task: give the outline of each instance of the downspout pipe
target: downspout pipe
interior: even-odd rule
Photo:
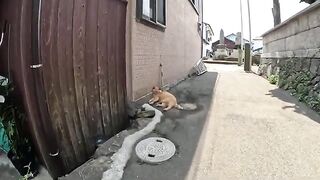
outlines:
[[[203,5],[203,0],[201,0],[201,13],[200,11],[201,19],[201,57],[200,58],[204,57],[203,56],[203,32],[204,34],[203,30],[204,32],[203,24],[204,26],[203,21],[203,8],[204,10]]]

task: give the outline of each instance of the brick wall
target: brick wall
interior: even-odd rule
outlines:
[[[127,77],[128,81],[127,83],[129,91],[128,92],[129,99],[135,100],[150,92],[152,86],[160,84],[160,62],[163,66],[163,71],[164,75],[163,80],[163,85],[173,83],[186,76],[192,67],[201,56],[201,36],[198,30],[199,17],[188,0],[176,0],[172,1],[167,0],[167,22],[165,30],[158,29],[140,22],[136,18],[136,0],[128,1],[128,16],[127,14],[128,23],[127,48],[129,48],[127,52]]]

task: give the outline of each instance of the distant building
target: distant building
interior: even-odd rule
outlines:
[[[224,43],[227,50],[228,55],[229,56],[225,58],[238,58],[238,52],[236,44],[236,41],[237,35],[233,33],[224,37]],[[212,46],[213,53],[214,55],[218,48],[217,48],[220,43],[220,40],[218,40],[214,42],[213,41]],[[244,38],[244,43],[249,43],[249,41],[245,39]]]
[[[263,50],[262,52],[263,48],[263,41],[262,37],[256,37],[258,38],[254,38],[253,41],[253,46],[252,51],[253,49],[253,54],[262,54]]]
[[[231,34],[230,34],[226,36],[225,37],[224,39],[226,48],[230,50],[233,49],[237,49],[236,44],[236,39],[237,35],[233,33]],[[212,48],[214,52],[217,48],[218,43],[219,45],[219,40],[216,41],[212,43]],[[245,39],[244,38],[244,43],[249,43],[249,41]]]
[[[203,46],[202,51],[203,51],[202,55],[203,57],[207,57],[211,56],[212,52],[212,46],[214,33],[211,26],[210,25],[210,24],[204,22],[203,25]]]

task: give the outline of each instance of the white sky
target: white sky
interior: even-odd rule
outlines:
[[[214,37],[215,40],[219,39],[220,28],[224,29],[225,36],[232,33],[241,32],[240,4],[240,0],[204,0],[204,22],[209,23],[212,27],[215,34]],[[252,38],[258,37],[273,27],[273,17],[272,12],[273,0],[250,0],[251,17],[252,31]],[[310,5],[305,3],[300,3],[299,4],[300,0],[280,0],[281,12],[281,20],[284,21],[290,17]],[[247,0],[243,0],[244,38],[249,39],[248,17]]]

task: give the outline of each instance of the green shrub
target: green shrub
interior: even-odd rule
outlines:
[[[296,62],[291,59],[290,59],[280,67],[279,78],[278,76],[279,84],[278,82],[279,87],[284,89],[288,91],[291,95],[295,96],[298,100],[306,104],[311,108],[317,112],[320,113],[320,93],[319,91],[314,89],[313,86],[314,86],[312,82],[314,80],[315,76],[310,73],[311,72],[299,70],[301,71],[299,71],[294,68]],[[274,83],[274,77],[270,76],[269,81],[273,81]]]
[[[268,81],[272,84],[278,84],[279,80],[279,76],[277,75],[272,75],[268,77]]]

